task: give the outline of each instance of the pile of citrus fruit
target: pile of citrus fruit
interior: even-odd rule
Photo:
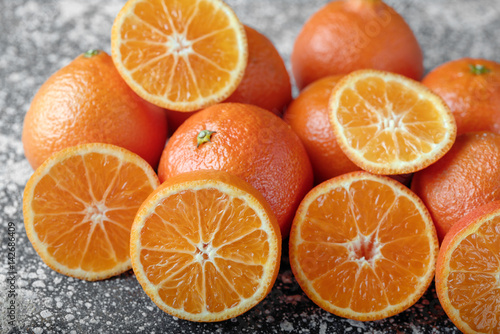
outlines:
[[[422,52],[413,33],[399,14],[380,0],[335,0],[310,17],[295,41],[291,61],[299,94],[292,102],[291,81],[283,61],[273,44],[261,33],[241,23],[231,8],[220,0],[129,0],[118,14],[111,30],[111,57],[101,50],[90,50],[50,77],[38,91],[24,120],[23,139],[26,157],[35,170],[25,189],[23,203],[26,232],[35,250],[47,265],[60,273],[86,280],[102,280],[132,268],[144,291],[162,310],[177,317],[194,321],[220,321],[238,316],[256,305],[271,291],[279,270],[282,245],[288,248],[293,275],[305,293],[321,308],[345,318],[367,321],[391,317],[414,305],[435,278],[440,304],[459,329],[465,332],[500,333],[500,133],[500,63],[478,59],[459,59],[436,68],[423,79]]]

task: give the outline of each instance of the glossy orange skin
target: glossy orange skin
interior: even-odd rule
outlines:
[[[282,119],[263,109],[252,105],[235,103],[224,103],[212,106],[197,113],[183,123],[169,140],[162,155],[158,170],[159,177],[161,182],[181,173],[204,169],[223,170],[240,177],[261,192],[269,203],[278,220],[283,238],[288,237],[292,219],[301,200],[313,185],[313,172],[306,152],[299,138]],[[215,131],[209,141],[197,146],[197,136],[201,130]]]
[[[289,106],[283,117],[297,134],[302,141],[311,161],[313,168],[315,179],[315,183],[317,184],[339,175],[350,172],[360,170],[343,152],[338,144],[329,119],[329,111],[328,104],[332,90],[340,79],[344,76],[341,75],[325,77],[314,82],[307,86]]]
[[[164,110],[147,102],[135,94],[120,76],[114,65],[110,56],[101,50],[97,55],[91,57],[79,56],[69,64],[55,73],[43,84],[35,95],[24,120],[22,139],[25,155],[31,165],[35,169],[52,154],[65,148],[79,144],[97,142],[113,144],[127,149],[141,156],[154,168],[156,168],[167,138],[167,120]]]
[[[455,118],[457,125],[458,134],[473,131],[491,131],[496,133],[500,133],[500,63],[483,59],[464,58],[448,62],[436,68],[426,75],[421,82],[441,96],[448,105]],[[488,69],[489,73],[479,74],[474,74],[469,65],[481,65]]]
[[[470,132],[458,136],[454,144],[448,153],[432,165],[414,174],[411,188],[425,203],[433,219],[440,241],[442,241],[447,233],[455,223],[476,208],[493,201],[500,200],[500,193],[498,185],[500,184],[500,135],[488,132]]]
[[[292,95],[290,78],[283,60],[272,42],[264,35],[250,27],[244,26],[248,43],[248,63],[242,80],[236,90],[223,102],[234,102],[252,104],[270,111],[279,116],[282,114],[292,99]],[[182,112],[167,110],[170,128],[173,133],[189,116],[197,112]]]
[[[420,80],[423,74],[423,55],[418,42],[410,27],[398,13],[380,0],[337,0],[329,3],[312,15],[304,25],[296,39],[291,56],[291,63],[296,84],[300,90],[310,83],[324,76],[340,74],[346,74],[359,69],[378,69],[401,74],[416,80]]]

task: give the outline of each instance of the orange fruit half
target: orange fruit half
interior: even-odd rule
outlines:
[[[389,175],[411,173],[427,167],[441,157],[451,148],[456,136],[456,123],[449,109],[440,97],[418,82],[394,73],[372,70],[359,70],[348,75],[338,83],[332,93],[329,104],[330,112],[330,120],[340,147],[349,158],[360,167],[372,173]]]
[[[136,154],[113,145],[93,143],[70,147],[53,155],[38,168],[30,178],[24,190],[23,203],[24,222],[27,235],[37,253],[48,266],[58,272],[70,276],[91,281],[103,279],[119,274],[131,268],[129,249],[130,230],[136,213],[143,201],[159,184],[159,180],[150,165]]]
[[[168,109],[180,111],[194,111],[224,100],[236,89],[242,78],[247,64],[248,49],[244,27],[230,7],[220,0],[179,1],[175,0],[129,0],[116,17],[112,28],[111,39],[111,47],[113,60],[120,74],[134,91],[149,102]]]
[[[436,271],[436,289],[441,305],[454,324],[464,333],[500,333],[500,201],[495,201],[480,207],[476,209],[456,223],[448,233],[443,241],[439,254]]]
[[[338,176],[317,186],[306,195],[295,216],[289,240],[291,268],[301,288],[317,305],[329,312],[346,318],[363,321],[383,319],[398,314],[411,306],[425,293],[433,278],[438,249],[438,240],[430,215],[418,197],[398,182],[390,178],[359,171]]]
[[[260,193],[238,177],[221,171],[203,170],[180,174],[167,180],[144,202],[135,219],[131,234],[131,253],[132,265],[137,278],[147,295],[166,313],[187,320],[204,322],[221,321],[238,316],[259,303],[270,291],[278,274],[281,251],[281,237],[278,223],[270,207]]]

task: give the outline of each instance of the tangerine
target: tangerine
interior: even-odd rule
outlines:
[[[402,17],[393,9],[381,0],[340,0],[330,2],[312,15],[304,25],[295,41],[291,57],[292,68],[296,84],[300,90],[319,78],[330,75],[347,74],[355,70],[364,69],[377,69],[401,74],[416,80],[420,80],[423,74],[423,57],[421,49],[417,40],[411,29]]]

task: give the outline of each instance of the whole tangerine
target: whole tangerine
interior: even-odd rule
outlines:
[[[223,170],[240,177],[262,193],[276,215],[283,237],[287,237],[295,211],[303,197],[311,189],[313,182],[313,173],[308,156],[299,138],[286,122],[268,111],[253,105],[234,103],[224,103],[211,106],[195,114],[185,121],[170,138],[161,157],[158,172],[161,183],[181,173],[204,169]]]
[[[112,144],[125,148],[139,155],[155,169],[158,163],[167,138],[167,120],[164,110],[147,102],[134,93],[120,76],[108,54],[100,50],[91,50],[78,56],[70,63],[55,73],[43,84],[35,95],[24,120],[22,138],[26,158],[34,169],[41,165],[52,154],[65,148],[79,144],[97,142]]]
[[[433,219],[440,241],[442,241],[447,233],[454,224],[474,209],[490,202],[500,199],[500,139],[500,135],[489,132],[469,132],[458,136],[452,148],[438,161],[426,168],[414,174],[411,188],[422,200],[426,205]]]
[[[295,81],[299,89],[324,76],[349,73],[355,70],[371,68],[398,73],[419,81],[423,74],[423,54],[414,33],[405,21],[396,11],[381,0],[339,0],[330,2],[313,14],[304,25],[296,39],[291,56],[291,62]]]
[[[476,131],[491,131],[496,133],[500,133],[500,63],[484,59],[462,58],[445,63],[439,66],[426,75],[421,82],[443,98],[450,108],[456,120],[458,134],[462,133]]]

